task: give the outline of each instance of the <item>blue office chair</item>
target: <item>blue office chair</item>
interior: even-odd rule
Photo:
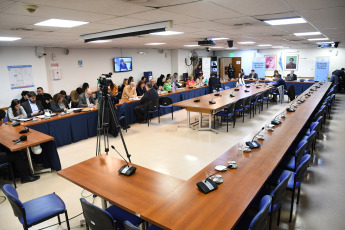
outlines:
[[[18,193],[15,188],[9,184],[5,184],[2,188],[2,190],[8,199],[11,205],[15,215],[23,225],[24,230],[26,230],[30,227],[52,218],[56,216],[58,217],[59,226],[61,225],[60,214],[65,213],[66,221],[67,225],[67,229],[70,229],[67,211],[64,203],[59,196],[54,193],[43,196],[23,203],[19,199]]]
[[[125,230],[141,230],[141,229],[137,227],[130,222],[128,221],[126,221],[124,222]],[[154,225],[152,225],[145,230],[162,230],[162,229]]]
[[[311,154],[309,155],[313,156],[313,154],[315,146],[316,134],[317,134],[316,131],[313,130],[308,136],[304,136],[303,139],[304,140],[308,141],[307,142],[305,150],[305,154]]]
[[[148,127],[151,120],[151,118],[153,113],[157,113],[158,115],[158,119],[160,124],[160,113],[159,104],[159,100],[153,100],[148,103],[147,110],[147,117]]]
[[[252,230],[257,230],[266,229],[267,223],[267,219],[269,212],[269,207],[270,209],[272,199],[270,195],[265,195],[261,200],[260,204],[259,211],[250,223],[249,225],[249,229]]]
[[[223,91],[224,89],[223,88],[219,88],[219,91]]]
[[[228,133],[229,122],[230,118],[233,118],[233,127],[235,127],[236,118],[234,109],[235,109],[235,104],[233,103],[229,105],[226,110],[222,111],[219,112],[214,115],[214,130],[215,128],[215,124],[216,116],[219,116],[223,118],[226,118],[227,126],[227,131]]]
[[[17,189],[16,184],[13,172],[11,165],[11,163],[7,162],[3,163],[0,163],[0,167],[8,166],[6,167],[8,167],[8,171],[13,182],[15,189],[16,187]]]
[[[287,184],[290,178],[292,173],[288,171],[284,171],[281,175],[278,181],[278,184],[274,190],[270,192],[271,198],[272,196],[272,201],[271,206],[269,210],[270,218],[269,229],[271,229],[272,225],[273,213],[277,211],[278,211],[278,215],[277,224],[279,227],[280,220],[281,208],[281,204],[283,201],[285,197],[287,186]]]
[[[213,89],[215,90],[212,90],[213,93],[217,93],[217,90]]]
[[[237,112],[240,116],[242,113],[243,121],[244,124],[244,107],[245,99],[243,98],[244,99],[239,99],[235,104],[235,115]]]
[[[313,79],[309,79],[306,81],[311,82],[316,81]]]
[[[307,170],[311,156],[308,154],[307,154],[302,157],[300,164],[297,169],[296,172],[292,172],[292,174],[288,182],[287,186],[287,190],[293,191],[292,192],[291,207],[290,211],[290,215],[289,222],[293,221],[292,220],[293,207],[294,203],[295,194],[295,190],[298,189],[297,200],[296,204],[300,203],[299,202],[299,200],[301,184],[303,182],[305,174]]]
[[[90,203],[86,199],[82,198],[80,199],[86,223],[92,230],[105,230],[103,229],[112,230],[125,230],[124,221],[128,220],[135,225],[138,225],[144,222],[143,220],[138,217],[116,206],[112,205],[108,208],[104,210]]]
[[[250,97],[245,98],[244,107],[245,111],[249,111],[248,112],[250,115],[250,119],[252,115],[252,105],[251,103],[253,96],[248,96]]]
[[[229,86],[225,86],[225,90],[227,90],[231,88]]]
[[[268,108],[269,100],[270,100],[269,95],[269,90],[267,90],[263,92],[262,95],[262,102],[263,100],[262,105],[262,107],[265,100],[267,104],[267,108]]]
[[[260,107],[261,107],[260,103],[262,102],[261,97],[261,96],[262,95],[258,94],[256,95],[252,98],[251,103],[253,111],[253,117],[254,117],[256,113],[257,107],[259,107],[259,114],[260,112]]]
[[[286,159],[286,163],[283,167],[288,170],[293,171],[295,172],[297,169],[304,154],[305,154],[305,150],[307,146],[307,140],[302,140],[298,145],[292,156],[288,156],[288,159]]]
[[[173,119],[173,105],[172,107],[173,102],[171,98],[169,97],[163,97],[159,98],[159,104],[160,108],[166,109],[164,108],[169,108],[171,109],[172,117],[172,121]]]

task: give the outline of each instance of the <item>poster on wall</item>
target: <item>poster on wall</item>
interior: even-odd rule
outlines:
[[[325,57],[316,57],[315,68],[315,73],[314,80],[317,81],[328,81],[328,76],[329,70],[330,58],[327,56],[323,56]]]
[[[211,58],[202,58],[202,66],[203,76],[205,80],[210,78],[210,70]]]
[[[299,55],[297,54],[288,54],[290,55],[286,55],[285,62],[285,70],[298,70],[298,63],[299,59],[298,61]]]
[[[34,87],[32,71],[32,65],[18,65],[16,66],[7,66],[8,70],[8,74],[9,76],[11,89],[17,89],[21,88]]]
[[[261,78],[265,78],[265,72],[266,62],[266,58],[264,57],[254,57],[252,63],[252,69],[258,74],[258,78],[261,79]]]
[[[276,55],[265,55],[265,66],[266,70],[275,70],[276,68]]]

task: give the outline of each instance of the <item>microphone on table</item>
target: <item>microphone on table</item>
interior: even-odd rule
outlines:
[[[220,172],[217,172],[211,175],[206,177],[206,179],[201,181],[196,184],[198,188],[202,193],[206,194],[217,189],[218,187],[216,183],[211,179],[210,178],[210,177],[215,175],[216,174]]]
[[[117,151],[113,145],[111,145],[111,148],[115,150],[126,163],[126,165],[122,166],[118,171],[119,173],[127,176],[131,176],[136,170],[136,167],[129,165],[128,163],[122,155]]]
[[[292,105],[291,103],[290,107],[289,107],[285,109],[289,112],[295,112],[296,110],[294,107],[293,109],[294,105],[294,101],[298,98],[296,98],[292,101]]]
[[[201,101],[200,98],[198,98],[193,101],[195,102],[200,102]]]
[[[15,139],[12,141],[16,143],[13,144],[17,144],[23,141],[26,141],[27,140],[27,136],[26,135],[22,135],[22,136],[19,137],[21,138]]]
[[[281,113],[277,115],[271,122],[271,124],[276,125],[280,125],[278,124],[282,123],[282,120],[277,118],[279,117],[278,116],[282,115],[281,114]]]
[[[254,141],[255,137],[259,135],[262,130],[264,130],[264,127],[262,127],[262,129],[256,134],[254,136],[251,141],[246,142],[246,145],[249,146],[250,149],[257,148],[261,147],[260,143],[258,141]]]
[[[235,97],[235,95],[233,93],[236,91],[234,90],[233,90],[230,95],[230,97]]]
[[[215,102],[213,97],[209,102],[209,104],[216,104],[216,100]]]

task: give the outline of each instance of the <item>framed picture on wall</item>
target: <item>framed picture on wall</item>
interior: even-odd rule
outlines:
[[[288,54],[290,55],[286,55],[285,62],[285,70],[298,70],[298,66],[299,56],[298,54]]]
[[[266,70],[275,70],[276,68],[276,55],[265,55],[265,64]]]

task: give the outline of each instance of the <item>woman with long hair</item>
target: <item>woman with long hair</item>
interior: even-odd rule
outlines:
[[[7,113],[7,117],[9,121],[14,121],[21,118],[27,118],[27,115],[24,109],[20,104],[20,101],[16,99],[13,99],[10,106],[8,109]]]

